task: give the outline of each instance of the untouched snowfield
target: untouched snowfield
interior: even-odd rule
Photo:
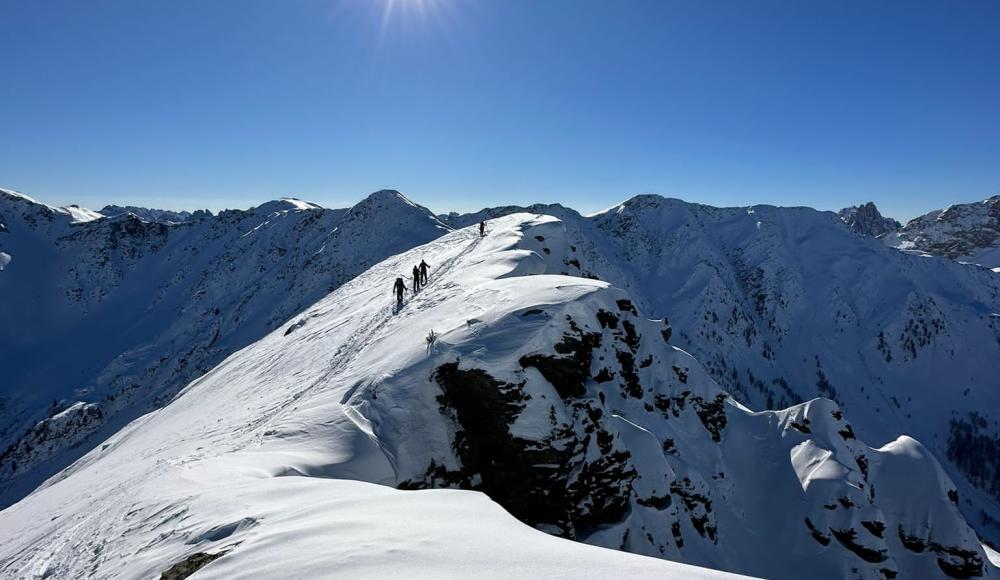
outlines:
[[[476,317],[485,325],[510,309],[576,299],[606,285],[582,279],[542,277],[530,285],[500,276],[530,273],[533,263],[524,250],[509,249],[520,238],[515,217],[506,230],[481,240],[470,228],[381,263],[262,340],[237,353],[191,385],[168,406],[140,418],[19,503],[0,513],[0,576],[15,578],[147,578],[211,555],[225,554],[198,571],[196,578],[285,577],[421,577],[724,578],[730,575],[590,546],[550,536],[520,523],[481,493],[452,490],[399,491],[376,483],[396,484],[393,462],[370,432],[365,418],[346,402],[362,380],[394,374],[429,355],[425,336],[434,328],[442,341],[465,337],[471,358],[477,351],[468,320]],[[431,286],[396,309],[390,283],[423,256],[431,265]]]

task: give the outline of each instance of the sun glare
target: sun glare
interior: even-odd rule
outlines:
[[[380,30],[380,36],[384,37],[393,19],[398,18],[404,20],[408,20],[413,17],[418,18],[422,23],[432,17],[432,13],[439,13],[440,10],[439,5],[445,3],[441,0],[380,0],[383,4],[383,9]]]

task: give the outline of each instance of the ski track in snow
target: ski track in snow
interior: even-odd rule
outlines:
[[[428,284],[418,293],[403,301],[400,307],[393,304],[394,296],[386,300],[387,306],[381,308],[356,327],[355,331],[343,341],[331,357],[331,361],[322,376],[306,387],[292,395],[289,400],[251,424],[248,429],[255,432],[278,420],[305,396],[316,388],[325,386],[351,362],[354,355],[373,343],[384,338],[382,331],[388,322],[394,318],[406,318],[408,307],[424,308],[447,299],[443,297],[433,299],[427,298],[431,289],[437,288],[448,275],[459,260],[477,247],[482,237],[470,230],[462,235],[448,235],[445,240],[432,242],[425,247],[428,253],[452,247],[456,241],[463,242],[461,251],[448,259],[428,277]],[[367,284],[369,278],[385,281],[384,287],[389,287],[398,270],[384,264],[374,267],[365,274]],[[345,405],[360,385],[355,385],[344,394],[341,403]],[[322,316],[322,312],[316,312],[313,317]],[[263,441],[264,429],[258,441]],[[352,288],[352,282],[345,287]]]

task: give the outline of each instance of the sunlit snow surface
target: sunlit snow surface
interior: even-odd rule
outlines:
[[[86,222],[75,221],[70,212],[38,203],[17,192],[0,189],[0,367],[0,509],[15,502],[136,418],[168,402],[191,381],[210,370],[230,354],[258,340],[341,285],[386,258],[451,232],[428,211],[392,191],[377,191],[349,209],[327,209],[296,199],[273,200],[251,209],[181,216],[143,208],[104,208],[115,214]],[[77,413],[57,419],[53,416],[71,408]]]
[[[726,577],[719,573],[562,540],[525,527],[480,493],[445,490],[403,492],[369,482],[395,484],[394,465],[368,432],[362,415],[342,404],[360,382],[392,375],[428,356],[425,335],[434,328],[442,341],[464,341],[475,357],[475,339],[467,321],[477,317],[485,327],[505,313],[524,306],[572,300],[607,286],[600,282],[565,277],[503,278],[541,268],[525,250],[510,249],[520,238],[518,216],[496,225],[497,232],[484,240],[468,228],[376,266],[296,318],[300,325],[288,336],[284,327],[231,357],[189,387],[169,406],[140,418],[23,501],[0,514],[0,577],[153,577],[194,552],[228,553],[199,571],[197,578],[272,577],[528,577]],[[422,257],[431,264],[431,286],[396,310],[390,283]],[[481,344],[487,350],[505,345]]]
[[[561,540],[519,523],[482,494],[458,490],[400,491],[391,488],[424,474],[430,459],[449,469],[459,468],[453,448],[455,428],[439,405],[440,390],[431,378],[437,364],[458,360],[463,369],[484,369],[499,380],[519,383],[529,401],[510,428],[515,436],[538,441],[578,400],[563,401],[535,368],[523,369],[516,362],[524,352],[550,352],[571,318],[590,331],[598,329],[594,315],[601,309],[632,310],[618,303],[629,295],[601,281],[555,274],[572,251],[562,222],[553,217],[517,214],[492,221],[484,239],[473,225],[379,263],[255,343],[227,358],[161,409],[138,419],[25,499],[0,513],[0,577],[151,578],[198,553],[224,554],[196,573],[202,578],[363,576],[487,577],[719,577],[721,573]],[[726,396],[694,359],[658,338],[664,323],[629,314],[642,338],[633,353],[644,360],[642,396],[624,396],[617,382],[587,383],[587,400],[607,410],[600,425],[630,457],[627,468],[637,471],[623,519],[586,533],[584,542],[616,549],[632,536],[630,551],[770,577],[883,578],[885,568],[907,578],[940,578],[939,550],[905,550],[897,530],[985,561],[975,535],[946,496],[954,487],[933,457],[916,441],[905,436],[877,451],[856,439],[836,403],[820,398],[783,411],[752,413]],[[423,258],[431,265],[430,285],[396,308],[391,283]],[[661,411],[647,402],[656,394],[687,401]],[[868,533],[863,522],[883,524],[886,534]],[[716,413],[714,435],[701,411]],[[666,508],[645,501],[658,497],[672,497]],[[713,411],[696,401],[722,401]],[[855,555],[867,550],[875,564]],[[678,450],[665,450],[669,438]]]

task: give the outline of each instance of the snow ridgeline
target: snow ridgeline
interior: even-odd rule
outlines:
[[[601,281],[558,275],[578,250],[567,241],[564,224],[553,217],[518,214],[494,221],[486,239],[467,228],[380,263],[256,343],[232,355],[166,406],[137,420],[1,516],[0,576],[147,577],[169,570],[200,569],[198,578],[342,575],[505,576],[718,577],[717,573],[585,546],[531,531],[480,495],[456,491],[394,491],[383,486],[411,489],[447,487],[481,490],[518,519],[551,534],[635,553],[773,578],[961,578],[996,574],[955,505],[954,488],[929,452],[906,436],[877,451],[862,444],[837,406],[822,398],[779,412],[750,413],[720,389],[689,354],[670,346],[670,326],[642,318],[626,293]],[[423,258],[431,264],[431,284],[396,310],[390,284]]]

